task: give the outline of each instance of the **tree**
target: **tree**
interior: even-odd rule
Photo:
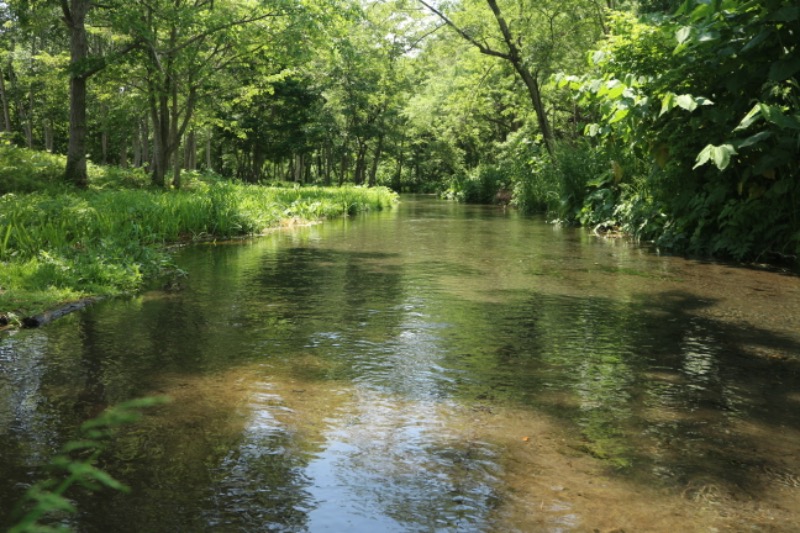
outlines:
[[[273,22],[286,15],[286,10],[278,3],[269,6],[256,1],[210,0],[196,1],[180,0],[131,1],[124,12],[116,13],[116,22],[133,40],[141,43],[136,75],[140,77],[143,92],[147,95],[150,117],[153,124],[154,150],[152,180],[155,185],[162,186],[171,163],[173,167],[173,186],[180,187],[180,158],[173,158],[177,153],[184,135],[191,122],[199,99],[212,90],[216,75],[240,61],[247,61],[268,44],[268,37],[278,29],[281,23]]]
[[[63,13],[63,19],[69,31],[70,41],[70,114],[69,141],[65,174],[65,179],[79,187],[88,187],[85,140],[86,136],[86,105],[87,83],[88,78],[99,70],[99,68],[87,68],[88,52],[86,25],[86,18],[92,6],[92,0],[60,0]]]
[[[543,96],[543,83],[551,73],[556,62],[565,56],[564,51],[575,53],[576,45],[594,41],[603,28],[602,12],[598,15],[597,5],[594,1],[574,0],[568,3],[548,1],[521,1],[509,10],[501,6],[498,0],[465,1],[461,4],[465,9],[464,24],[459,23],[426,0],[417,0],[483,54],[505,60],[510,64],[523,83],[536,116],[537,124],[547,150],[552,153],[555,139]],[[486,25],[486,19],[495,21],[491,28]],[[488,7],[492,17],[487,17],[485,12]]]

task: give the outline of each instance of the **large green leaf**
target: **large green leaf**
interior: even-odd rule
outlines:
[[[739,149],[748,147],[758,143],[771,137],[772,133],[768,131],[762,131],[751,136],[743,140],[734,142],[734,145]]]
[[[789,58],[777,61],[771,64],[769,72],[769,79],[775,81],[783,81],[795,75],[800,69],[800,57],[795,57],[793,58]]]
[[[738,131],[745,130],[758,120],[761,116],[761,109],[760,104],[756,104],[741,121],[737,127],[733,131]]]
[[[780,106],[772,106],[764,104],[759,104],[761,114],[767,122],[771,123],[781,128],[800,130],[800,120],[795,116],[787,116]]]
[[[720,170],[724,170],[729,166],[732,156],[737,154],[736,148],[731,144],[727,143],[719,146],[709,144],[698,154],[694,168],[697,168],[711,161]]]

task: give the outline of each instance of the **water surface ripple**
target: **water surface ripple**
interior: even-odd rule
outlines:
[[[498,208],[466,206],[409,196],[396,211],[298,229],[247,242],[199,245],[182,251],[177,260],[191,275],[166,289],[155,289],[133,298],[106,302],[37,331],[23,331],[0,340],[0,527],[10,525],[13,504],[29,485],[48,475],[44,465],[81,423],[111,404],[142,395],[166,394],[175,399],[119,433],[99,465],[132,488],[130,494],[74,492],[79,514],[53,519],[81,531],[349,531],[795,531],[800,516],[800,279],[785,274],[661,256],[620,239],[604,240],[577,229],[560,228]]]

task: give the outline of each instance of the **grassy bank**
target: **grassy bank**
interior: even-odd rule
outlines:
[[[61,186],[53,178],[61,161],[57,156],[43,155],[17,148],[3,147],[0,151],[0,182],[19,184],[19,192],[6,191],[0,198],[0,314],[13,322],[65,303],[90,296],[111,296],[138,290],[146,280],[176,269],[165,245],[201,239],[231,237],[258,233],[297,220],[310,222],[343,215],[388,208],[397,197],[389,189],[299,187],[272,187],[231,183],[210,179],[191,179],[184,191],[150,190],[135,171],[94,169],[91,190],[81,191]]]

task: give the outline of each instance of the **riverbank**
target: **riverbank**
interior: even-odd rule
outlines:
[[[179,277],[185,275],[173,262],[169,246],[174,244],[260,234],[275,228],[387,208],[397,201],[397,195],[386,188],[266,186],[228,182],[212,176],[192,175],[180,191],[150,189],[136,170],[94,168],[90,190],[78,190],[58,185],[53,179],[60,158],[20,149],[3,147],[0,182],[21,184],[17,191],[5,190],[0,202],[0,320],[8,325],[21,325],[28,319],[75,302],[136,292],[148,281],[160,276]],[[3,174],[14,174],[15,180],[9,179]]]

